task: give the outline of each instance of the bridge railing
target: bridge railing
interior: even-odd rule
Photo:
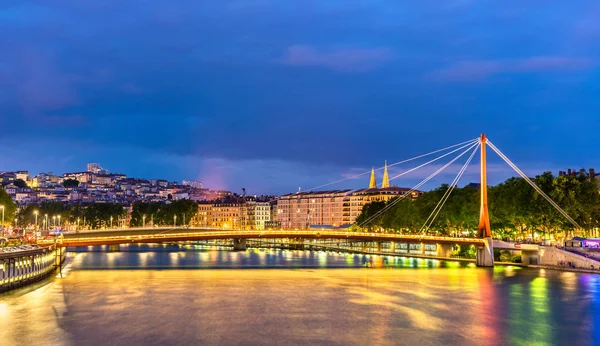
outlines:
[[[292,231],[280,230],[257,231],[255,230],[227,230],[211,228],[173,228],[165,227],[148,229],[142,228],[136,231],[157,231],[156,233],[142,234],[125,234],[121,233],[117,234],[114,230],[109,230],[90,232],[86,232],[82,234],[64,234],[61,241],[65,241],[69,243],[86,242],[94,242],[124,240],[136,240],[151,239],[155,240],[160,238],[169,239],[197,237],[203,239],[212,237],[245,238],[293,237],[328,238],[344,238],[362,241],[371,239],[374,241],[400,241],[429,242],[438,241],[447,243],[451,242],[458,243],[464,243],[466,242],[475,244],[484,241],[477,238],[445,237],[414,234],[376,233],[342,232],[338,231],[308,230],[296,230]],[[44,242],[52,242],[55,240],[47,240]],[[90,236],[85,236],[85,234],[90,234]]]

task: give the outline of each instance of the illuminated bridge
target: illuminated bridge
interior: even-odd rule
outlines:
[[[121,244],[193,241],[231,246],[236,250],[244,250],[249,246],[261,247],[267,244],[296,249],[326,249],[352,251],[368,253],[422,256],[441,258],[450,258],[454,245],[474,245],[476,249],[476,262],[478,266],[494,266],[494,248],[513,250],[519,249],[525,257],[531,256],[539,250],[535,248],[516,247],[512,244],[492,240],[488,208],[486,151],[488,146],[495,152],[577,229],[582,228],[494,145],[482,133],[481,137],[394,164],[399,164],[447,150],[456,148],[412,169],[406,170],[392,179],[404,175],[456,152],[460,152],[452,159],[403,195],[391,201],[382,209],[360,224],[359,229],[368,224],[392,208],[401,200],[465,155],[471,153],[459,172],[418,233],[412,234],[349,232],[322,229],[296,230],[270,230],[266,231],[246,230],[228,230],[217,228],[142,228],[122,230],[87,231],[63,234],[56,245],[60,247],[71,247],[107,245],[115,252]],[[467,168],[479,148],[481,153],[480,168],[481,175],[480,186],[480,212],[476,238],[427,236],[428,231]],[[389,184],[385,167],[384,180]],[[41,242],[48,244],[54,244],[56,240]],[[336,181],[325,185],[340,182]]]
[[[74,247],[108,245],[110,249],[118,250],[118,245],[142,243],[157,243],[189,241],[224,241],[219,243],[211,242],[210,244],[219,244],[233,247],[236,250],[244,250],[249,246],[259,246],[263,244],[278,245],[282,247],[302,249],[334,249],[359,252],[406,255],[447,258],[451,256],[453,245],[468,245],[483,246],[485,239],[477,238],[443,237],[420,235],[407,235],[383,233],[369,233],[323,230],[301,230],[297,231],[279,230],[258,231],[254,230],[226,230],[215,228],[141,228],[94,231],[86,231],[62,234],[55,245],[62,247]],[[54,240],[43,240],[41,244],[54,244]]]

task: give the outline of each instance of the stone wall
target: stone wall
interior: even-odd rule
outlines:
[[[552,247],[540,247],[539,253],[540,263],[538,263],[542,265],[561,266],[568,266],[569,261],[575,268],[589,269],[593,268],[596,269],[600,268],[600,261],[593,260],[580,255],[556,248]]]

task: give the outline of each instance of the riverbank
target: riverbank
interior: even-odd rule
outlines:
[[[42,280],[52,275],[63,263],[66,253],[63,248],[55,248],[52,246],[33,250],[5,253],[0,254],[0,292],[4,292],[29,285]]]

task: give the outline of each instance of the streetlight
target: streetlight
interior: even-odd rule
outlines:
[[[37,244],[38,234],[38,217],[39,211],[35,210],[37,211],[34,211],[35,219],[35,226],[34,230],[35,236],[35,241]]]
[[[45,214],[45,228],[47,231],[49,227],[48,220],[48,214]]]
[[[143,217],[143,228],[145,228],[145,223],[146,215],[143,215],[142,219]]]
[[[52,216],[53,222],[53,228],[57,227],[56,226],[56,216]]]
[[[177,217],[178,216],[174,215],[174,227],[176,227],[176,223]]]
[[[110,219],[110,228],[112,229],[113,216],[111,216]]]
[[[61,215],[59,215],[57,216],[58,220],[58,226],[60,229],[61,225],[61,221],[60,223]]]
[[[5,207],[4,205],[0,205],[0,209],[2,210],[2,233],[3,237],[5,236],[5,232],[4,219],[4,213]]]
[[[79,230],[79,227],[80,219],[78,216],[77,221],[77,230]]]

